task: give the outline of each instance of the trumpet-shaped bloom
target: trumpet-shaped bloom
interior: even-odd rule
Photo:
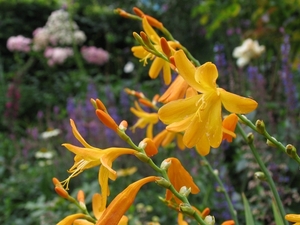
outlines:
[[[222,104],[228,112],[245,114],[255,110],[257,106],[257,102],[249,98],[242,97],[238,95],[228,92],[221,88],[217,87],[216,82],[218,75],[217,67],[212,63],[208,62],[197,68],[190,62],[182,50],[178,50],[174,56],[176,65],[180,75],[184,78],[189,85],[201,94],[170,102],[159,109],[158,113],[159,117],[165,124],[169,124],[166,129],[171,131],[178,132],[185,131],[183,138],[183,141],[186,146],[190,148],[195,146],[201,155],[205,155],[209,153],[210,146],[218,148],[222,140],[222,117],[221,119]]]
[[[287,221],[295,223],[292,225],[300,225],[300,214],[287,214],[285,217],[285,218]]]
[[[130,110],[130,111],[138,117],[140,118],[138,120],[134,126],[130,129],[134,132],[137,127],[144,129],[147,125],[146,137],[152,139],[153,135],[153,125],[157,123],[158,121],[158,117],[157,113],[150,113],[146,112],[139,106],[137,102],[135,102],[135,106],[136,108],[131,107]]]
[[[154,79],[158,77],[160,71],[163,71],[163,76],[165,84],[167,85],[171,83],[171,68],[170,63],[163,59],[155,56],[155,55],[149,52],[142,46],[134,46],[133,48],[132,46],[132,51],[135,57],[140,58],[144,63],[144,65],[146,65],[148,59],[153,60],[153,62],[150,68],[149,73],[150,78]],[[143,17],[142,21],[143,27],[143,28],[145,32],[153,43],[156,50],[161,53],[164,54],[161,48],[160,43],[160,38],[153,28],[152,28],[147,19],[147,17]],[[179,44],[175,42],[169,41],[168,43],[171,48],[174,52],[175,50],[173,49],[179,46]]]
[[[114,199],[103,213],[96,224],[97,225],[117,225],[120,220],[125,213],[132,204],[133,203],[135,198],[141,187],[147,183],[152,182],[153,182],[159,179],[159,178],[154,176],[151,176],[144,178],[131,184],[124,190],[114,198]]]
[[[170,157],[172,158],[165,159],[164,161],[168,163],[169,162],[171,163],[168,169],[168,176],[170,180],[171,183],[178,192],[184,185],[188,188],[191,188],[191,193],[193,194],[197,194],[200,190],[194,182],[192,176],[185,169],[182,165],[180,161],[176,158]],[[165,198],[167,201],[172,199],[173,198],[179,204],[182,202],[176,197],[175,197],[169,189],[167,189]]]
[[[62,183],[66,185],[66,189],[68,189],[68,184],[71,178],[76,176],[85,170],[93,167],[100,166],[98,180],[99,178],[99,183],[101,187],[101,191],[103,196],[108,196],[109,194],[108,179],[114,180],[118,177],[116,171],[112,169],[112,164],[115,159],[122,155],[127,154],[133,154],[137,152],[133,149],[125,148],[119,148],[113,147],[105,149],[104,150],[90,146],[82,137],[78,131],[73,120],[69,120],[71,121],[72,130],[74,135],[77,139],[84,147],[79,147],[69,144],[64,144],[62,145],[75,154],[73,166],[67,171],[72,174]],[[106,204],[106,198],[103,198],[104,203],[103,201],[102,205],[105,206]]]

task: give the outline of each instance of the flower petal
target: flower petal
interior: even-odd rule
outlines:
[[[199,141],[196,146],[196,149],[199,154],[203,156],[207,155],[210,151],[210,144],[208,139],[206,135],[203,135],[201,139]]]
[[[76,214],[70,215],[66,217],[58,223],[56,224],[59,225],[72,225],[75,220],[80,218],[84,218],[85,216],[85,214],[80,213]]]
[[[162,69],[165,63],[167,63],[166,61],[160,58],[156,57],[154,58],[156,59],[154,59],[149,71],[149,75],[151,79],[154,79],[158,77],[159,73]]]
[[[216,88],[216,81],[218,77],[218,71],[216,67],[213,63],[209,62],[207,62],[196,69],[195,76],[195,78],[196,82],[200,84],[201,88],[196,90],[200,91],[198,92],[204,93],[211,90],[211,89],[215,90]]]
[[[143,28],[146,33],[154,43],[159,44],[160,42],[160,37],[158,35],[149,23],[147,19],[147,17],[143,17],[142,22]]]
[[[225,109],[229,111],[230,112],[240,114],[246,114],[251,112],[256,109],[258,104],[255,100],[237,95],[232,93],[228,92],[221,88],[217,88],[220,92],[222,104],[224,105]]]
[[[186,118],[186,117],[192,115],[190,114],[194,114],[197,109],[196,104],[201,96],[197,95],[198,96],[193,96],[189,98],[184,99],[180,99],[175,101],[170,102],[163,106],[159,109],[158,114],[160,119],[163,123],[168,124],[179,121]]]
[[[184,50],[180,50],[176,52],[175,51],[174,57],[176,66],[179,72],[179,73],[189,85],[196,89],[196,90],[201,89],[201,86],[197,82],[195,79],[195,75],[196,69],[194,65],[192,64],[183,51]]]

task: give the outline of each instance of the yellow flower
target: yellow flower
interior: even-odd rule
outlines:
[[[292,225],[300,225],[300,214],[287,214],[285,217],[286,220],[290,222],[296,222]]]
[[[154,176],[151,176],[144,178],[131,184],[124,190],[113,199],[113,200],[105,210],[101,216],[96,224],[97,225],[117,225],[120,220],[125,213],[132,204],[133,203],[135,198],[141,187],[147,183],[156,181],[156,180],[160,178]]]
[[[172,132],[165,129],[159,133],[153,138],[153,141],[158,149],[159,146],[165,147],[169,145],[176,137],[177,139],[177,147],[178,145],[179,149],[184,150],[185,148],[184,144],[183,143],[183,135],[180,133]]]
[[[142,129],[146,127],[148,125],[146,133],[146,137],[152,139],[153,135],[153,125],[157,123],[158,121],[158,117],[157,113],[150,113],[146,112],[139,106],[137,102],[135,102],[135,106],[136,108],[131,107],[130,110],[133,113],[139,118],[135,125],[130,129],[134,132],[137,127]]]
[[[200,190],[194,182],[192,176],[185,169],[177,158],[172,157],[164,160],[166,162],[171,162],[167,172],[171,183],[178,192],[183,186],[186,186],[187,188],[191,188],[191,193],[193,194],[197,194]],[[173,198],[179,205],[182,201],[180,200],[172,194],[172,192],[168,189],[167,189],[165,198],[167,201],[172,199]]]
[[[154,61],[153,62],[150,68],[149,73],[150,78],[154,79],[158,77],[160,71],[163,71],[163,75],[164,81],[166,85],[170,84],[171,80],[171,67],[169,62],[161,58],[157,57],[153,54],[149,52],[142,46],[135,46],[131,49],[135,57],[140,58],[144,63],[146,66],[148,58],[149,59]],[[160,43],[160,38],[153,28],[152,28],[147,19],[147,17],[143,17],[142,22],[143,28],[145,32],[154,44],[155,49],[159,52],[163,54],[164,54],[161,48]],[[171,51],[175,52],[175,48],[180,46],[180,44],[175,42],[169,41],[168,43],[171,48]]]
[[[73,166],[67,171],[72,174],[64,181],[62,183],[68,190],[68,184],[71,178],[76,176],[85,170],[94,167],[99,166],[99,176],[98,176],[100,187],[101,185],[101,191],[103,196],[108,196],[109,194],[108,179],[114,180],[118,177],[116,171],[112,169],[112,164],[115,159],[122,155],[127,154],[135,154],[136,152],[135,150],[127,148],[121,148],[113,147],[105,149],[104,150],[90,146],[82,137],[78,131],[73,120],[70,120],[73,133],[76,138],[84,147],[79,147],[69,144],[64,144],[62,145],[75,154]],[[104,203],[103,201],[102,205],[106,206],[106,198],[103,198]]]
[[[217,67],[212,63],[209,62],[197,68],[190,62],[182,50],[178,50],[174,56],[177,68],[179,73],[192,88],[201,93],[193,96],[167,103],[167,104],[160,108],[158,113],[160,118],[165,124],[169,124],[166,129],[176,132],[180,132],[185,131],[183,139],[184,144],[190,148],[196,146],[196,148],[201,155],[209,154],[210,146],[218,148],[222,140],[222,120],[221,116],[222,104],[228,112],[246,114],[256,109],[257,102],[249,98],[242,97],[238,95],[228,92],[221,88],[217,87],[216,82],[218,75]]]

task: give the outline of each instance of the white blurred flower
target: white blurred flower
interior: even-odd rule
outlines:
[[[52,159],[53,157],[53,153],[49,151],[43,151],[41,150],[35,153],[35,158],[40,159]]]
[[[205,217],[204,221],[209,225],[214,225],[215,224],[215,220],[214,216],[211,216],[209,215]]]
[[[59,135],[61,132],[59,129],[52,129],[54,130],[46,131],[41,133],[40,136],[42,139],[48,139],[55,136]]]
[[[123,70],[124,70],[125,73],[131,73],[134,69],[134,63],[133,63],[129,61],[129,62],[126,63]]]
[[[34,30],[33,35],[33,50],[38,51],[43,49],[47,47],[49,40],[49,33],[47,29],[43,28],[38,28]]]
[[[258,42],[253,40],[249,38],[245,40],[244,41],[241,46],[235,48],[233,52],[233,57],[237,58],[237,66],[241,68],[248,64],[252,58],[255,58],[260,56],[265,50],[265,46],[260,46]]]

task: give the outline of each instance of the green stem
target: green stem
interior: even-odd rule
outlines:
[[[210,164],[206,158],[207,157],[201,156],[202,159],[205,163],[205,167],[206,165],[209,171],[214,177],[218,183],[219,185],[222,189],[226,199],[227,203],[229,207],[230,213],[235,223],[235,225],[239,225],[236,213],[236,211],[233,206],[232,202],[224,185],[222,181],[218,175],[217,172],[216,174]]]
[[[260,132],[254,124],[246,117],[242,115],[237,114],[237,115],[242,122],[256,132],[263,136],[268,140],[277,148],[283,152],[286,153],[286,148],[282,143],[278,141],[268,133],[266,129],[263,129],[263,132]],[[294,154],[292,157],[300,166],[300,158],[298,154]],[[291,157],[290,154],[289,156]]]
[[[249,139],[239,123],[237,125],[237,129],[238,131],[249,146],[253,155],[255,158],[261,170],[264,174],[271,190],[278,208],[281,216],[282,220],[285,221],[285,224],[288,225],[288,223],[285,219],[285,215],[286,215],[282,202],[278,193],[274,182],[268,170],[264,164],[257,151],[257,150],[254,145],[252,140],[249,140]]]

